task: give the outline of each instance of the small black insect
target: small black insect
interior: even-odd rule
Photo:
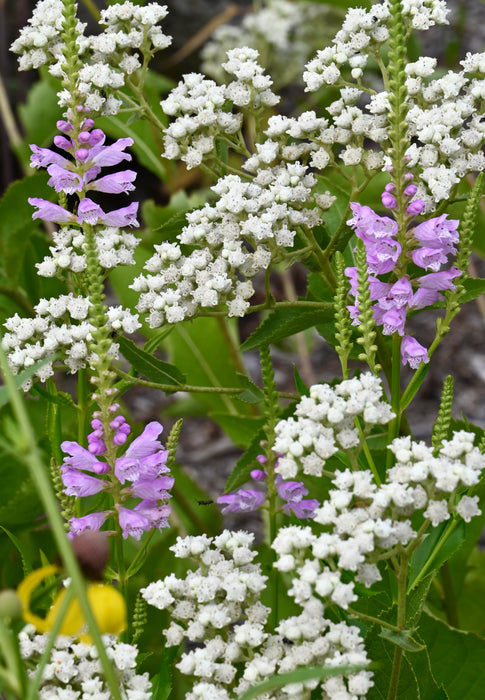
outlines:
[[[197,501],[198,505],[204,506],[209,505],[213,503],[213,500],[199,500]]]
[[[291,640],[286,637],[283,637],[282,639],[283,643],[292,646],[290,645],[294,645],[294,641]]]

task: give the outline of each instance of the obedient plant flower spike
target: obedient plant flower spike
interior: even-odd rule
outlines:
[[[434,449],[435,457],[443,445],[443,441],[448,438],[451,422],[451,414],[453,402],[453,395],[454,385],[452,376],[448,375],[444,381],[439,410],[436,422],[433,428],[432,439],[431,441]]]
[[[82,64],[79,58],[79,54],[77,42],[78,35],[77,28],[77,7],[74,0],[63,0],[63,32],[62,37],[64,44],[62,51],[65,61],[62,65],[63,77],[62,82],[63,88],[71,95],[72,123],[75,128],[80,126],[83,118],[82,110],[76,109],[83,105],[83,98],[77,87],[80,69],[82,68]]]
[[[335,253],[335,262],[337,285],[335,295],[335,324],[336,332],[335,336],[338,343],[335,348],[337,352],[342,368],[343,379],[348,379],[348,372],[347,361],[353,346],[351,339],[351,320],[347,305],[349,286],[344,270],[344,260],[340,250]]]
[[[358,239],[355,251],[355,255],[357,266],[357,283],[358,299],[357,303],[359,314],[359,331],[361,335],[356,341],[363,346],[365,352],[359,354],[359,360],[367,362],[373,374],[377,376],[381,368],[375,361],[375,357],[377,350],[377,345],[375,344],[376,332],[376,325],[373,314],[370,295],[369,276],[369,272],[366,259],[366,251],[365,246],[362,240]]]

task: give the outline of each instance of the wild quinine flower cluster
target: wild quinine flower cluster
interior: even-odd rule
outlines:
[[[111,194],[128,193],[134,189],[135,172],[131,170],[118,171],[99,177],[102,168],[114,166],[132,157],[124,150],[134,142],[130,138],[120,139],[109,145],[105,145],[106,136],[102,130],[95,128],[92,118],[83,118],[79,128],[74,129],[72,112],[68,119],[58,121],[57,125],[62,134],[54,137],[54,145],[67,156],[53,150],[32,145],[31,166],[39,168],[46,168],[50,176],[48,183],[59,193],[66,195],[76,194],[79,199],[74,211],[40,198],[29,198],[29,203],[36,207],[33,217],[60,224],[69,224],[72,228],[63,227],[53,235],[55,245],[50,247],[51,254],[37,265],[39,275],[48,277],[58,275],[72,286],[71,272],[89,294],[89,285],[83,276],[86,271],[86,239],[83,226],[96,226],[95,235],[99,264],[106,269],[123,264],[134,264],[133,255],[138,239],[130,233],[120,230],[124,226],[139,226],[136,217],[138,203],[134,202],[125,207],[106,212],[87,194],[99,192]],[[7,352],[12,369],[15,374],[41,360],[52,358],[36,371],[36,376],[42,381],[53,375],[53,364],[58,354],[73,373],[96,361],[96,356],[89,348],[95,328],[89,318],[91,301],[80,293],[70,292],[51,299],[42,299],[34,307],[35,316],[22,319],[17,313],[5,322],[6,332],[1,343]],[[120,306],[106,308],[107,322],[115,332],[134,333],[140,326],[138,315]],[[113,357],[117,356],[118,346],[114,341],[109,350]],[[25,390],[31,387],[32,379],[24,383]],[[84,116],[86,109],[82,108],[79,113]]]
[[[480,513],[477,496],[463,495],[463,489],[476,485],[485,466],[485,457],[474,444],[474,434],[459,430],[436,451],[421,442],[415,442],[409,436],[394,439],[389,448],[395,456],[395,464],[387,473],[385,483],[378,482],[370,470],[337,470],[331,475],[333,485],[327,501],[315,512],[313,522],[325,526],[325,532],[318,533],[309,527],[293,527],[280,529],[273,546],[280,558],[275,566],[282,571],[295,571],[297,576],[293,581],[293,594],[298,602],[303,602],[317,593],[344,608],[357,599],[353,582],[342,583],[341,571],[354,571],[356,580],[370,586],[381,578],[377,563],[392,556],[398,546],[405,546],[418,537],[410,518],[417,510],[434,527],[452,517],[461,517],[467,522]],[[392,416],[391,412],[380,421],[376,421],[376,401],[380,396],[380,381],[367,375],[374,383],[374,400],[366,403],[360,380],[346,380],[333,389],[327,385],[312,386],[310,397],[304,397],[296,409],[297,421],[292,418],[280,422],[277,427],[278,437],[275,448],[284,455],[279,460],[279,470],[294,476],[299,472],[321,474],[325,463],[337,450],[333,433],[340,427],[343,416],[361,415],[364,424],[386,423]],[[348,391],[354,385],[356,393]]]
[[[116,91],[125,86],[133,74],[159,50],[171,45],[171,37],[165,35],[157,24],[167,15],[167,7],[154,2],[142,7],[128,1],[114,4],[101,11],[100,24],[105,27],[99,35],[84,36],[85,23],[77,22],[77,37],[78,52],[83,64],[79,72],[77,90],[84,99],[84,105],[93,112],[108,115],[117,114],[123,102],[116,95]],[[19,55],[19,70],[27,70],[47,65],[51,74],[60,78],[65,78],[62,31],[64,5],[62,0],[40,0],[34,10],[28,26],[22,29],[19,38],[11,45],[11,50]],[[58,93],[60,106],[68,106],[71,102],[71,94],[67,89]]]
[[[96,413],[92,423],[93,432],[88,435],[88,449],[73,441],[64,441],[60,446],[67,455],[60,469],[65,495],[83,498],[104,492],[113,495],[114,504],[112,508],[69,519],[71,532],[76,536],[86,531],[99,530],[108,518],[114,517],[118,523],[124,538],[131,536],[138,541],[144,532],[157,528],[168,528],[168,519],[171,509],[167,502],[170,498],[169,492],[174,483],[174,478],[168,475],[169,469],[166,464],[168,453],[157,438],[164,428],[156,421],[148,424],[140,436],[130,444],[123,455],[116,458],[113,465],[99,458],[107,453],[104,431],[100,416]],[[130,429],[123,416],[117,414],[119,406],[116,402],[108,408],[114,417],[109,426],[114,432],[112,442],[117,448],[126,442]],[[141,499],[134,507],[133,499]]]
[[[273,450],[279,455],[275,470],[286,480],[295,478],[300,470],[306,475],[321,476],[326,461],[341,449],[348,452],[360,447],[362,439],[355,418],[361,419],[369,431],[373,425],[386,425],[394,416],[388,403],[382,400],[383,392],[380,380],[368,372],[358,377],[342,381],[334,387],[326,384],[318,384],[310,387],[308,396],[302,397],[295,410],[295,416],[278,422],[275,429],[276,438]]]
[[[413,142],[406,151],[410,167],[419,172],[418,195],[425,203],[427,211],[432,211],[438,202],[448,198],[454,185],[468,173],[484,170],[485,157],[481,151],[485,135],[485,125],[480,108],[484,86],[484,54],[469,54],[461,63],[463,70],[456,73],[450,70],[446,76],[431,79],[436,67],[436,59],[424,57],[406,65],[408,95],[406,123]],[[303,77],[308,91],[313,92],[324,86],[345,83],[345,87],[341,88],[341,99],[331,104],[328,110],[333,117],[334,141],[345,147],[339,156],[348,164],[355,164],[371,157],[361,140],[362,128],[369,117],[380,130],[379,139],[374,139],[384,147],[387,136],[389,103],[387,93],[370,90],[370,101],[362,108],[364,70],[369,59],[380,53],[380,49],[389,37],[388,23],[390,18],[388,4],[384,2],[372,6],[369,10],[354,8],[349,10],[341,30],[337,34],[331,46],[317,52],[316,57],[309,62]],[[408,32],[428,29],[434,25],[446,23],[449,10],[443,0],[408,0],[403,3],[403,15]],[[367,159],[367,167],[374,167]]]
[[[280,255],[280,247],[292,247],[297,226],[312,226],[319,222],[318,210],[305,208],[316,180],[304,165],[296,163],[284,166],[264,169],[249,183],[234,175],[227,175],[211,188],[218,197],[216,202],[187,214],[188,224],[177,237],[179,242],[155,245],[156,253],[145,264],[146,273],[135,279],[131,287],[140,294],[137,310],[148,315],[150,327],[158,327],[165,322],[174,323],[195,315],[199,308],[227,304],[228,316],[243,316],[249,305],[248,299],[255,293],[251,280],[259,271],[267,268]],[[182,252],[182,245],[194,245],[194,250],[187,255]]]
[[[43,700],[110,700],[112,694],[106,684],[96,647],[80,642],[74,638],[61,635],[55,638],[54,645],[48,662],[43,670],[42,681],[38,697]],[[108,656],[112,661],[119,678],[119,684],[127,700],[149,700],[152,696],[148,673],[136,674],[136,663],[138,650],[135,646],[119,642],[113,635],[103,635],[103,642]],[[50,640],[49,634],[37,634],[33,625],[27,625],[19,634],[19,638],[21,657],[29,669],[28,673],[33,676],[36,672],[39,662]]]
[[[332,13],[327,6],[304,1],[296,3],[285,0],[268,0],[264,5],[244,15],[240,24],[223,24],[216,28],[211,37],[201,50],[202,70],[220,84],[225,82],[227,75],[222,65],[229,50],[237,47],[246,46],[258,50],[260,56],[264,58],[264,65],[272,74],[278,88],[301,80],[303,68],[317,46],[321,46],[327,35],[330,39],[330,32],[335,22],[335,6]]]
[[[442,265],[448,264],[448,256],[457,253],[455,245],[459,241],[458,220],[448,220],[446,214],[425,221],[407,230],[405,238],[398,239],[398,223],[388,216],[379,216],[369,207],[351,202],[351,208],[354,215],[347,223],[354,229],[357,236],[362,239],[365,245],[370,298],[374,301],[373,314],[377,324],[382,326],[384,335],[398,334],[402,337],[401,350],[402,362],[416,369],[421,362],[429,362],[427,350],[414,338],[404,333],[407,311],[413,309],[417,310],[444,299],[441,291],[456,289],[453,280],[463,273],[454,266],[441,270]],[[358,267],[347,267],[345,273],[351,282],[351,293],[356,303],[349,308],[354,324],[359,324],[358,279]],[[397,202],[393,194],[396,185],[389,182],[382,196],[383,203],[389,210],[396,208]],[[425,207],[424,202],[415,198],[406,209],[410,217],[422,213]],[[429,272],[412,280],[406,270],[410,260],[418,267]],[[417,186],[410,184],[404,189],[404,196],[408,200],[416,194]],[[378,276],[393,273],[389,281],[382,281]],[[408,180],[413,178],[409,173]]]
[[[205,79],[203,75],[196,73],[186,74],[178,85],[161,104],[165,113],[176,118],[164,131],[164,156],[170,159],[180,159],[186,163],[188,169],[199,166],[207,155],[215,151],[216,137],[225,135],[230,137],[240,132],[243,117],[242,113],[234,114],[226,109],[229,103],[242,110],[250,110],[255,111],[276,105],[280,98],[271,91],[272,79],[264,74],[263,68],[258,63],[258,51],[247,47],[229,50],[223,68],[234,79],[226,85],[217,85],[214,81]]]
[[[304,499],[309,492],[303,482],[289,481],[284,481],[278,473],[275,480],[276,491],[280,499],[285,502],[282,508],[283,512],[287,515],[293,514],[300,519],[312,518],[319,503],[316,499]],[[265,491],[249,488],[241,488],[232,493],[222,495],[217,498],[217,503],[223,506],[221,513],[234,513],[251,512],[264,505],[267,497]],[[250,473],[251,479],[257,483],[265,482],[268,473],[261,469],[253,469]],[[258,455],[257,460],[263,465],[268,461],[264,455]]]
[[[224,700],[239,696],[252,686],[274,675],[310,665],[322,665],[368,664],[367,658],[358,628],[342,623],[335,624],[325,619],[323,606],[319,600],[306,601],[301,614],[281,621],[274,635],[264,630],[270,610],[260,603],[259,598],[268,578],[261,574],[260,565],[252,563],[257,552],[252,551],[253,535],[245,532],[232,532],[225,530],[221,535],[211,538],[204,536],[179,538],[172,549],[177,557],[194,559],[199,565],[198,569],[189,571],[185,578],[177,578],[173,574],[142,589],[142,595],[148,603],[159,609],[169,610],[172,618],[171,626],[164,632],[167,646],[178,645],[185,639],[199,644],[198,648],[183,653],[177,667],[183,674],[194,677],[193,689],[186,696],[186,700],[211,697]],[[322,689],[332,697],[339,690],[343,699],[365,694],[372,685],[371,672],[363,671],[354,674],[336,676],[321,682]],[[264,697],[278,699],[294,698],[317,687],[321,681],[316,680],[288,686]]]

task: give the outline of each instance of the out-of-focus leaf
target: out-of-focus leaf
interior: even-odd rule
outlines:
[[[175,392],[179,386],[185,382],[185,376],[176,366],[158,359],[152,355],[137,347],[134,342],[121,336],[118,341],[121,353],[130,363],[135,370],[144,376],[150,381],[162,384],[166,384],[173,385]]]
[[[301,331],[326,322],[332,319],[334,313],[333,306],[329,303],[327,308],[307,309],[309,308],[287,308],[274,310],[250,336],[243,344],[240,348],[244,351],[253,349],[276,342]]]
[[[210,417],[214,419],[224,430],[235,445],[245,448],[249,447],[254,437],[255,433],[258,433],[264,424],[264,418],[248,416],[237,416],[225,413],[211,412]]]

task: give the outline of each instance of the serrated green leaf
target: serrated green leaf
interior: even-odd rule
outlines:
[[[408,652],[414,653],[422,651],[426,646],[412,638],[410,631],[405,630],[398,632],[386,627],[382,627],[378,635],[395,645],[400,647]]]
[[[453,629],[443,622],[425,613],[422,617],[419,632],[428,649],[432,673],[437,682],[444,688],[450,700],[483,700],[485,684],[485,640],[471,633],[463,632]]]
[[[461,547],[465,539],[465,523],[461,520],[450,523],[443,523],[439,526],[431,529],[428,535],[419,546],[414,553],[411,559],[409,571],[409,579],[408,590],[412,590],[424,577],[437,570]]]
[[[56,392],[55,394],[51,393],[37,384],[31,389],[31,393],[40,395],[48,401],[57,405],[71,408],[78,409],[77,405],[74,401],[71,395],[66,392]]]
[[[180,386],[185,383],[185,376],[176,366],[158,359],[138,347],[134,342],[123,337],[116,340],[119,344],[121,353],[128,361],[136,371],[144,376],[150,381],[162,384],[173,385],[175,391]]]
[[[485,279],[479,278],[468,278],[463,282],[464,290],[465,290],[462,296],[460,297],[459,302],[461,304],[468,302],[480,296],[485,293]]]
[[[310,328],[330,320],[333,318],[333,305],[328,302],[328,307],[324,308],[311,309],[305,308],[287,308],[274,310],[270,314],[242,345],[241,349],[245,351],[261,347],[263,345],[269,345],[308,328]]]
[[[234,394],[234,398],[235,398],[246,403],[256,403],[260,402],[264,400],[264,394],[261,388],[259,387],[246,375],[238,372],[237,376],[239,379],[241,385],[246,387],[246,389],[243,393]]]
[[[373,677],[374,685],[368,692],[366,696],[366,700],[387,700],[393,664],[394,652],[394,646],[379,636],[378,632],[374,629],[366,638],[365,645],[368,656],[374,661],[378,662]],[[424,700],[421,696],[416,677],[407,658],[403,656],[401,664],[401,670],[397,692],[394,700]]]
[[[302,396],[309,395],[309,389],[304,382],[301,377],[295,364],[293,364],[293,370],[296,388],[301,397]]]

